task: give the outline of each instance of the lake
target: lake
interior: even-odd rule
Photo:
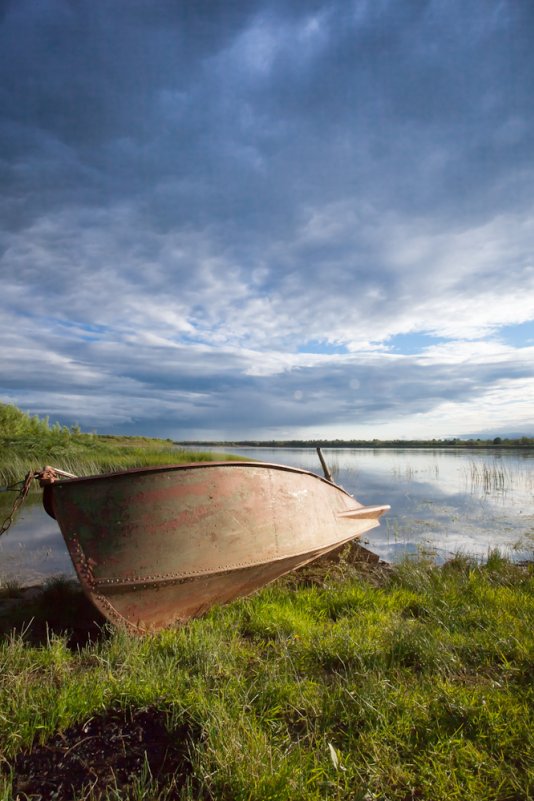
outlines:
[[[495,546],[516,560],[532,558],[534,543],[534,453],[526,451],[485,451],[409,449],[323,449],[335,481],[366,505],[388,504],[393,508],[382,519],[380,527],[368,533],[368,547],[387,561],[397,561],[410,554],[429,553],[440,563],[459,552],[483,558]],[[0,540],[0,582],[15,580],[25,584],[35,583],[57,574],[74,575],[70,559],[55,521],[48,517],[42,508],[39,494],[34,494],[25,504],[16,522]],[[294,466],[322,474],[315,449],[247,448],[231,451],[248,458]],[[2,520],[13,500],[14,495],[6,493],[0,496]]]

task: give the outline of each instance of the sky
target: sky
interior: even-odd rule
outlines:
[[[176,439],[427,438],[534,434],[534,3],[503,0],[0,0],[0,401],[87,431],[152,435]]]

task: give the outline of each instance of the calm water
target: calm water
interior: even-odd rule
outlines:
[[[369,547],[387,561],[396,561],[405,555],[423,550],[432,552],[438,561],[443,561],[458,551],[483,557],[495,546],[517,559],[532,558],[534,543],[534,454],[523,452],[474,452],[443,450],[344,450],[324,449],[324,454],[336,481],[361,502],[370,505],[387,503],[392,507],[379,528],[369,533]],[[36,494],[25,505],[16,523],[0,541],[0,583],[12,579],[31,584],[57,574],[74,575],[71,562],[55,521],[47,516],[40,504],[40,495]],[[321,473],[318,457],[314,449],[263,449],[237,449],[233,451],[249,458],[295,466]],[[13,499],[12,494],[0,495],[2,519]]]

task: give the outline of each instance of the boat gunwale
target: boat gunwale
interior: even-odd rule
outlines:
[[[225,460],[221,461],[192,462],[176,464],[140,467],[100,474],[70,478],[62,478],[58,481],[53,482],[50,486],[55,487],[62,485],[70,485],[84,482],[99,481],[105,479],[112,479],[132,475],[148,475],[162,472],[221,467],[246,467],[267,468],[311,476],[339,490],[352,499],[354,497],[342,487],[334,482],[311,471],[296,467],[275,463],[257,461]]]

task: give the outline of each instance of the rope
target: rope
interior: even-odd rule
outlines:
[[[4,520],[0,529],[0,537],[10,528],[19,509],[25,500],[30,490],[33,481],[39,474],[32,471],[29,471],[22,483],[22,485],[16,498],[10,513]]]
[[[37,472],[29,471],[22,482],[18,482],[22,485],[14,502],[11,512],[4,520],[0,529],[0,538],[10,528],[19,509],[25,500],[29,492],[34,479],[39,479],[41,486],[52,483],[59,477],[68,478],[78,478],[73,474],[53,467],[47,466],[42,470]],[[11,490],[17,485],[12,485],[6,490]]]

